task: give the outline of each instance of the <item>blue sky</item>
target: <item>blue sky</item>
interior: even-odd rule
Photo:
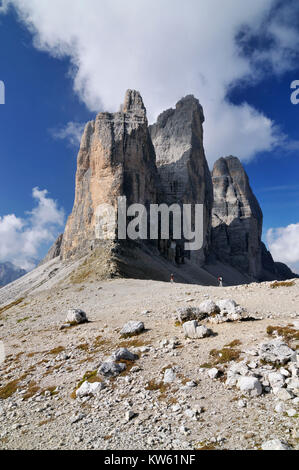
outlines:
[[[218,157],[233,154],[242,159],[264,214],[264,239],[270,243],[277,257],[299,269],[299,169],[299,107],[290,103],[291,81],[299,79],[299,8],[296,2],[267,0],[263,3],[256,0],[241,6],[237,0],[228,0],[226,12],[217,11],[220,1],[187,0],[183,11],[181,2],[173,0],[169,15],[169,0],[163,0],[158,11],[154,2],[133,0],[126,7],[118,0],[85,0],[41,2],[34,0],[2,1],[3,13],[0,17],[0,78],[6,86],[6,104],[0,106],[1,167],[0,204],[0,261],[10,260],[28,269],[43,256],[58,233],[62,231],[66,216],[71,212],[74,195],[74,183],[80,126],[102,110],[116,111],[127,88],[137,88],[142,92],[151,122],[162,111],[190,92],[196,95],[203,105],[206,118],[205,129],[205,146],[210,167]],[[42,214],[40,226],[35,227],[36,213]],[[12,249],[12,239],[17,249]]]

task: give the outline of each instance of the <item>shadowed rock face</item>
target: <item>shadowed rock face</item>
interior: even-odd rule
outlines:
[[[156,162],[165,195],[165,203],[170,204],[204,204],[204,244],[203,249],[196,252],[191,252],[191,257],[200,264],[204,263],[210,243],[211,213],[213,198],[213,191],[211,177],[205,156],[203,145],[203,127],[204,117],[202,108],[195,96],[189,95],[177,102],[175,109],[170,109],[164,112],[159,116],[156,124],[150,126],[150,132],[156,154]]]
[[[248,177],[241,163],[238,158],[230,156],[231,157],[221,158],[215,163],[212,174],[214,193],[214,202],[212,214],[212,243],[213,249],[220,260],[229,264],[235,267],[242,272],[248,274],[254,278],[259,280],[262,270],[262,253],[261,240],[263,216],[261,209],[253,193],[249,183]]]
[[[138,203],[146,205],[157,202],[158,184],[158,176],[155,164],[155,154],[148,130],[148,125],[145,108],[140,93],[129,89],[126,94],[125,101],[119,112],[115,113],[101,113],[97,115],[96,120],[87,124],[83,135],[77,161],[75,200],[72,213],[67,222],[63,240],[61,254],[63,259],[70,257],[75,253],[89,249],[95,237],[96,213],[97,207],[102,204],[110,204],[116,208],[117,198],[124,195],[127,197],[127,204]]]

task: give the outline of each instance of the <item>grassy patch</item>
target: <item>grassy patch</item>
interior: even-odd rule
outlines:
[[[19,378],[12,381],[8,383],[4,386],[0,388],[0,399],[6,399],[13,395],[15,393],[19,386],[19,383],[27,377],[27,374],[24,374]]]
[[[158,398],[158,400],[164,400],[168,398],[168,393],[170,386],[170,385],[161,381],[162,382],[157,382],[154,380],[150,380],[147,384],[145,388],[147,390],[152,391],[156,391],[160,392]]]
[[[46,353],[52,355],[57,355],[62,352],[66,350],[65,349],[63,346],[59,346],[55,348],[54,348]]]
[[[35,395],[40,391],[40,387],[33,381],[32,380],[29,384],[28,388],[25,394],[22,395],[22,396],[25,400],[30,398]]]
[[[121,347],[125,348],[136,347],[140,347],[145,346],[149,344],[149,342],[144,342],[138,339],[130,339],[132,340],[124,341],[120,342],[118,346],[121,348]]]
[[[89,349],[89,345],[87,343],[83,343],[79,345],[76,347],[76,349],[84,351],[88,351]]]
[[[274,281],[274,282],[270,284],[270,288],[285,287],[290,287],[295,285],[295,281]]]
[[[17,323],[21,323],[30,319],[30,317],[25,317],[21,319],[19,319],[18,318]]]
[[[210,355],[213,359],[213,363],[214,365],[227,363],[229,362],[238,360],[240,356],[241,352],[241,351],[237,349],[229,348],[224,347],[224,348],[220,350],[214,349],[210,351]]]
[[[203,444],[199,444],[199,447],[196,448],[196,450],[205,451],[209,451],[216,450],[215,444],[211,443],[204,444],[203,442]]]
[[[45,425],[48,424],[53,421],[53,418],[51,418],[49,419],[40,421],[38,425],[39,427],[40,425],[40,427]]]
[[[266,331],[268,335],[272,336],[275,334],[279,336],[283,337],[286,342],[297,340],[299,340],[299,331],[289,325],[284,327],[280,326],[270,326],[272,325],[268,326]]]
[[[226,348],[232,348],[236,346],[238,346],[242,344],[240,340],[236,339],[237,340],[234,340],[230,343],[224,346]]]
[[[25,297],[21,297],[23,298],[20,298],[3,307],[0,308],[0,315],[4,312],[8,310],[13,307],[18,305],[24,301]]]
[[[129,333],[121,334],[120,338],[127,339],[138,336],[145,332],[145,330],[142,330],[142,331],[134,333]]]

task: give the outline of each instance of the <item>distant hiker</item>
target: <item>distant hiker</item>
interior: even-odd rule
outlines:
[[[218,277],[219,287],[223,287],[223,278],[222,277]]]
[[[170,282],[173,283],[174,281],[174,276],[172,273],[170,276]]]

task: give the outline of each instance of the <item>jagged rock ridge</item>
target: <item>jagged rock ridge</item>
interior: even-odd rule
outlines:
[[[109,272],[115,269],[126,276],[165,279],[165,274],[159,275],[159,269],[166,271],[159,263],[152,269],[151,257],[162,256],[172,263],[166,269],[173,270],[171,266],[183,264],[184,274],[198,282],[196,270],[191,267],[203,267],[215,280],[222,270],[234,278],[233,283],[261,280],[283,279],[296,276],[283,263],[275,263],[261,240],[263,214],[251,189],[247,175],[240,161],[235,157],[222,158],[217,161],[211,174],[208,167],[203,146],[203,110],[197,99],[189,95],[179,101],[174,109],[170,109],[162,113],[155,124],[149,127],[144,104],[140,93],[134,90],[128,90],[123,104],[117,113],[101,113],[85,127],[78,156],[74,207],[66,225],[65,231],[47,255],[47,261],[60,254],[61,259],[78,258],[89,253],[99,245],[104,259],[112,261]],[[99,216],[97,211],[98,205],[109,204],[116,208],[118,196],[126,196],[127,204],[140,203],[147,207],[151,204],[191,204],[202,203],[204,207],[203,248],[194,252],[185,252],[183,245],[184,240],[158,239],[153,245],[156,251],[149,252],[147,243],[118,241],[115,226],[107,223],[105,228],[108,242],[97,239],[95,228],[104,215]],[[143,250],[146,255],[139,256]],[[121,260],[115,255],[122,255]]]

